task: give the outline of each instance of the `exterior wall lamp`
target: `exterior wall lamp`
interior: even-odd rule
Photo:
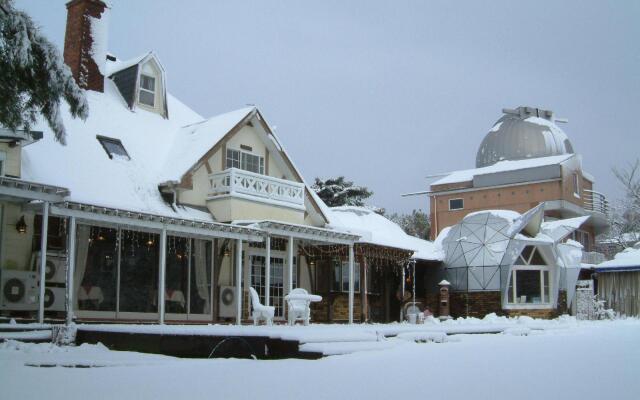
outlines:
[[[23,234],[25,234],[27,231],[27,225],[24,216],[21,216],[15,226],[18,233]]]

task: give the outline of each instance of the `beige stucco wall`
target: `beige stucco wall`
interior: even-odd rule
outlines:
[[[221,172],[225,169],[226,153],[227,148],[241,150],[241,145],[251,147],[251,153],[265,158],[265,174],[271,177],[292,179],[293,175],[292,171],[283,169],[268,150],[262,138],[262,133],[257,132],[256,127],[247,125],[242,128],[216,149],[208,159],[194,171],[191,177],[192,188],[180,191],[179,198],[179,203],[200,206],[206,206],[218,221],[225,222],[236,220],[269,219],[299,224],[313,224],[313,220],[302,210],[268,204],[264,202],[245,199],[241,198],[223,197],[207,200],[209,192],[209,173]]]
[[[239,220],[273,220],[287,222],[297,224],[304,224],[304,211],[290,208],[271,205],[256,201],[242,199],[229,196],[212,199],[207,202],[207,206],[209,210],[216,218],[219,222],[227,222]]]
[[[0,207],[2,219],[1,220],[0,240],[1,244],[0,251],[0,266],[4,269],[9,269],[26,270],[30,268],[30,264],[32,248],[32,243],[34,231],[34,214],[23,212],[20,205],[11,203],[0,203]],[[24,215],[27,226],[27,232],[23,234],[18,233],[15,227],[16,222]]]
[[[20,168],[21,164],[21,146],[16,146],[12,147],[7,143],[0,143],[0,151],[5,153],[6,156],[5,161],[4,170],[4,174],[8,176],[21,177],[21,172]]]

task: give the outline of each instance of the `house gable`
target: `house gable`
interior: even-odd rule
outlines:
[[[209,175],[227,170],[227,154],[231,151],[245,153],[253,157],[259,157],[262,161],[262,175],[297,183],[305,184],[304,180],[257,109],[253,109],[225,134],[190,168],[181,177],[177,183],[178,196],[179,202],[201,207],[206,205],[210,186]],[[304,201],[305,205],[304,222],[314,225],[324,225],[328,221],[322,210],[305,185]]]

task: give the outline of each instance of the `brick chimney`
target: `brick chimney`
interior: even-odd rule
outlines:
[[[64,48],[64,61],[70,68],[75,79],[79,86],[85,89],[103,92],[107,47],[108,6],[103,0],[71,0],[66,4],[67,10],[67,18]]]

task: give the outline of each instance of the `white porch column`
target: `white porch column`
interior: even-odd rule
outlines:
[[[240,325],[242,316],[242,302],[243,298],[242,281],[242,239],[236,239],[236,253],[235,257],[236,265],[236,314],[236,325]]]
[[[159,278],[158,293],[158,300],[159,322],[160,324],[164,324],[165,320],[165,295],[166,291],[165,288],[166,284],[165,280],[166,276],[166,244],[167,240],[166,227],[163,227],[160,236]]]
[[[73,298],[75,285],[73,280],[75,268],[76,244],[76,217],[73,216],[69,218],[68,243],[67,272],[66,279],[66,324],[68,325],[73,322],[73,312],[74,314],[73,306],[74,302]]]
[[[265,263],[265,305],[268,306],[270,305],[270,289],[271,271],[270,266],[271,268],[271,260],[270,262],[271,254],[271,239],[270,235],[266,235],[266,256]]]
[[[287,293],[290,293],[293,289],[293,256],[294,252],[293,251],[294,241],[293,236],[289,236],[288,247],[288,276]]]
[[[349,312],[349,324],[353,324],[354,304],[355,275],[354,270],[354,248],[353,244],[349,244],[349,296],[348,300]]]
[[[49,207],[49,203],[45,201],[43,204],[41,231],[40,259],[39,296],[39,307],[38,320],[41,325],[44,321],[44,308],[46,277],[46,263],[47,245],[48,227]]]

